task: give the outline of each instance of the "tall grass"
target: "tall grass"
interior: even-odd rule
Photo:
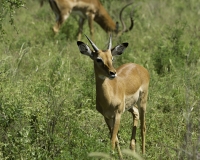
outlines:
[[[25,9],[20,9],[15,16],[15,24],[18,29],[18,34],[9,23],[4,23],[7,32],[4,42],[0,43],[0,151],[0,159],[95,159],[101,157],[103,159],[110,158],[110,143],[108,130],[103,118],[95,109],[95,85],[92,61],[79,53],[76,42],[77,17],[70,17],[59,34],[54,35],[51,28],[54,24],[54,15],[47,3],[41,9],[39,3],[29,0]],[[151,77],[146,119],[147,126],[146,155],[141,155],[139,129],[137,135],[137,154],[133,154],[128,151],[132,121],[131,115],[125,112],[122,118],[119,135],[121,148],[123,149],[124,159],[170,159],[200,159],[200,130],[199,126],[200,120],[199,116],[200,98],[200,55],[199,30],[200,26],[198,22],[200,11],[200,2],[196,0],[186,1],[158,0],[144,1],[134,1],[134,10],[135,24],[134,29],[118,38],[113,37],[113,45],[123,42],[129,42],[129,46],[123,55],[114,59],[114,66],[118,66],[124,63],[131,62],[141,64],[149,70]],[[102,1],[112,17],[118,20],[117,11],[129,1]],[[95,41],[99,48],[105,48],[109,36],[95,23]],[[89,35],[89,30],[87,24],[84,25],[84,33]],[[113,154],[112,159],[118,159],[118,154]],[[87,42],[83,36],[82,41]],[[109,8],[111,3],[114,7]],[[124,21],[129,24],[128,19]]]

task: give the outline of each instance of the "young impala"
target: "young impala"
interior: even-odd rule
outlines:
[[[54,32],[58,32],[60,28],[64,21],[68,18],[71,13],[75,13],[79,15],[80,18],[79,21],[78,39],[80,40],[81,38],[82,31],[85,20],[88,19],[88,22],[90,30],[91,37],[93,37],[94,30],[93,27],[93,21],[94,21],[98,24],[107,32],[114,32],[118,34],[129,31],[133,28],[133,22],[132,15],[130,16],[131,22],[129,29],[126,29],[126,27],[122,19],[122,11],[128,6],[133,3],[131,3],[122,8],[120,12],[120,20],[124,29],[121,31],[119,31],[118,23],[115,23],[107,12],[106,10],[100,2],[99,0],[49,0],[50,5],[52,9],[56,16],[56,23],[53,28]],[[41,0],[41,5],[43,1],[44,0]]]
[[[140,119],[141,126],[142,146],[142,152],[145,153],[145,136],[146,132],[145,119],[145,115],[147,99],[149,82],[150,78],[148,71],[143,67],[137,64],[132,63],[124,64],[115,70],[112,64],[113,56],[121,55],[125,49],[128,45],[128,43],[123,43],[118,45],[111,49],[112,44],[110,36],[108,47],[107,50],[101,50],[86,36],[93,48],[93,50],[89,48],[90,47],[81,41],[77,41],[77,44],[81,53],[88,56],[93,60],[96,84],[96,108],[104,117],[106,123],[109,129],[111,136],[111,141],[112,149],[114,149],[116,144],[120,158],[122,160],[122,155],[120,150],[118,137],[117,135],[119,128],[121,116],[124,111],[127,110],[132,114],[133,118],[133,123],[131,139],[130,146],[131,150],[135,151],[136,138],[136,128],[138,124],[138,120]]]

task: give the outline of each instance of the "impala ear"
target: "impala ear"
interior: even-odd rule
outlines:
[[[79,48],[79,51],[83,54],[89,56],[91,58],[93,56],[92,51],[89,46],[84,43],[85,42],[77,41],[77,44]]]
[[[122,43],[122,44],[115,46],[112,50],[111,48],[111,52],[113,56],[120,55],[121,55],[128,46],[128,43]]]

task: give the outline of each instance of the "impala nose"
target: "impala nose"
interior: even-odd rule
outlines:
[[[110,71],[110,78],[112,79],[116,77],[116,72],[114,72]]]

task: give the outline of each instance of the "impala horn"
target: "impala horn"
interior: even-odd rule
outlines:
[[[112,44],[112,35],[110,33],[109,43],[108,44],[108,48],[106,49],[111,50]]]
[[[123,32],[127,32],[131,30],[132,30],[132,29],[134,25],[133,12],[133,10],[130,14],[130,18],[131,24],[129,28],[130,29],[127,29],[122,17],[122,14],[125,8],[132,4],[134,4],[132,3],[134,2],[130,3],[124,6],[121,10],[119,15],[120,21],[123,27],[122,34]]]
[[[87,39],[88,39],[92,46],[95,51],[98,51],[99,50],[97,46],[91,41],[87,35],[85,35]]]

